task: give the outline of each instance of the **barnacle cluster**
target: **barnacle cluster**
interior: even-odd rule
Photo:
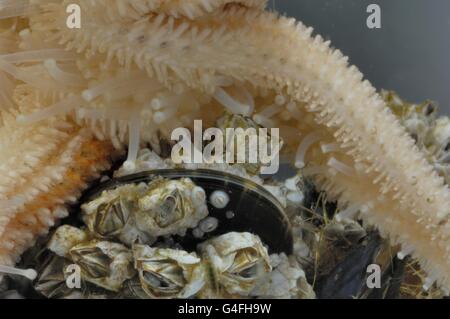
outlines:
[[[438,116],[438,108],[436,104],[431,101],[427,101],[417,104],[413,103],[409,103],[401,99],[395,92],[389,91],[383,91],[382,94],[391,110],[399,118],[403,125],[416,142],[416,144],[426,155],[429,162],[433,165],[435,169],[445,180],[446,184],[450,184],[450,118],[447,116]]]
[[[183,179],[176,181],[161,178],[148,184],[143,183],[137,185],[133,184],[122,186],[110,191],[106,191],[97,199],[82,206],[84,220],[89,230],[102,238],[116,238],[129,245],[138,240],[149,242],[160,236],[176,234],[183,235],[188,228],[194,228],[203,219],[208,216],[208,209],[206,205],[206,196],[204,190],[193,183],[188,179]]]
[[[85,230],[65,225],[58,228],[49,243],[48,248],[57,255],[66,259],[81,268],[81,276],[84,281],[113,292],[119,293],[127,280],[132,280],[137,274],[143,290],[151,298],[174,297],[185,298],[193,296],[203,287],[205,279],[204,271],[196,255],[173,249],[150,247],[158,238],[177,234],[184,235],[187,229],[195,227],[208,215],[204,190],[196,186],[190,179],[170,180],[159,178],[148,184],[143,183],[121,186],[109,191],[103,191],[99,197],[85,204],[81,207]],[[41,280],[49,280],[45,277],[38,280],[37,289],[48,296],[54,295],[52,291],[42,290]]]
[[[110,298],[118,297],[137,298],[182,298],[199,297],[203,298],[246,297],[259,296],[256,287],[270,275],[272,270],[267,249],[258,237],[249,233],[230,232],[203,242],[198,248],[197,252],[188,252],[179,248],[165,248],[159,245],[152,247],[147,244],[136,242],[129,246],[118,243],[95,238],[95,234],[70,226],[62,226],[56,230],[48,246],[55,255],[46,266],[36,284],[36,290],[48,297],[68,297],[74,293],[67,286],[64,293],[54,290],[64,286],[68,276],[67,270],[70,265],[79,267],[83,283],[82,297],[88,298],[94,295]],[[58,279],[55,279],[55,268],[59,269]],[[52,280],[52,285],[46,284]]]

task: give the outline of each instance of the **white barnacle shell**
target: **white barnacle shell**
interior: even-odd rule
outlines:
[[[47,260],[40,271],[39,277],[34,285],[35,290],[47,298],[52,299],[94,299],[105,298],[109,295],[96,289],[86,289],[88,288],[83,282],[80,288],[74,289],[69,285],[67,284],[67,280],[73,273],[73,269],[69,267],[73,264],[69,259],[53,255]]]
[[[187,229],[196,227],[200,221],[208,215],[205,193],[188,178],[177,180],[159,179],[149,184],[147,190],[144,195],[139,198],[137,202],[138,208],[135,212],[136,222],[140,229],[156,237],[161,236],[177,234],[184,235]]]
[[[271,271],[271,267],[267,250],[258,236],[248,233],[244,233],[230,232],[207,241],[199,245],[199,250],[213,274],[213,278],[204,294],[206,296],[219,296],[224,297],[236,295],[243,296],[248,296],[259,280]]]
[[[275,254],[270,256],[270,260],[273,270],[259,280],[255,288],[251,293],[253,297],[273,299],[315,299],[315,295],[314,291],[307,281],[303,270],[296,260],[294,256],[289,257],[284,254]]]
[[[213,217],[208,217],[206,218],[200,222],[199,227],[200,230],[204,233],[209,233],[214,231],[217,229],[219,222],[217,218]]]
[[[449,142],[450,144],[450,118],[448,117],[441,117],[436,121],[436,125],[432,133],[435,140],[437,144],[442,146],[440,147],[444,148]]]
[[[135,267],[138,271],[142,288],[150,298],[186,298],[194,296],[205,286],[205,272],[200,259],[195,253],[187,253],[186,251],[170,249],[154,248],[143,245],[133,245],[133,251],[135,262]]]
[[[298,206],[302,204],[305,197],[303,193],[299,191],[295,192],[289,192],[286,197],[288,201],[288,204],[294,206]]]
[[[302,204],[305,197],[302,191],[299,186],[300,181],[300,177],[299,175],[295,175],[294,177],[287,179],[283,185],[286,191],[286,197],[287,205],[290,206],[296,207]]]
[[[271,107],[267,114],[263,112],[256,114],[251,118],[239,113],[238,108],[232,107],[224,100],[220,99],[220,101],[228,110],[217,122],[217,126],[223,131],[224,139],[224,145],[234,145],[236,146],[226,148],[224,156],[230,156],[234,157],[234,166],[241,167],[250,175],[258,175],[262,167],[266,165],[257,155],[252,161],[254,154],[258,154],[258,147],[266,144],[272,155],[277,150],[273,149],[275,140],[268,129],[267,134],[262,134],[260,130],[264,128],[273,127],[273,123],[270,118],[272,111],[278,112],[281,108],[275,106]],[[260,143],[244,143],[247,135],[250,141],[254,138],[258,139]],[[240,93],[251,97],[250,93],[242,87],[238,87]],[[248,104],[251,110],[254,110],[254,102],[252,98]],[[279,151],[282,147],[284,143],[282,139],[278,140]],[[236,131],[230,134],[226,130],[233,127]],[[242,162],[241,155],[250,160]],[[232,109],[236,109],[235,111],[229,112]],[[243,131],[239,132],[240,128]],[[262,144],[263,140],[266,143]]]
[[[34,285],[35,290],[43,295],[48,298],[57,298],[64,297],[72,291],[66,284],[66,280],[64,272],[70,262],[68,259],[54,255],[46,261],[45,266],[41,269],[38,280]]]
[[[135,274],[132,262],[133,257],[131,251],[123,245],[105,241],[95,241],[79,244],[69,250],[69,259],[81,268],[81,276],[83,280],[108,290],[117,292],[121,289],[125,281],[132,278]]]
[[[206,194],[203,188],[196,186],[192,191],[191,195],[194,205],[199,206],[200,206],[204,204],[206,200]]]
[[[198,223],[208,215],[205,190],[197,186],[189,179],[172,180],[160,178],[149,183],[131,184],[122,185],[114,189],[103,191],[100,196],[92,201],[82,205],[83,219],[89,230],[99,239],[117,239],[130,246],[135,242],[150,244],[158,237],[177,234],[184,235],[187,229],[196,227]]]
[[[286,196],[286,188],[281,185],[263,185],[265,189],[273,195],[284,208],[285,208],[288,206],[288,202]]]
[[[89,230],[95,237],[108,240],[115,239],[119,239],[124,243],[130,245],[136,240],[148,242],[154,239],[150,236],[136,227],[134,212],[137,210],[137,199],[145,193],[146,185],[127,184],[119,187],[115,189],[103,191],[99,197],[83,205],[82,204],[83,219]]]
[[[335,218],[335,219],[326,225],[324,229],[324,234],[327,238],[342,242],[351,243],[357,243],[368,234],[365,228],[361,226],[358,222],[349,218],[345,218],[339,219]]]
[[[58,228],[53,235],[51,239],[47,245],[49,250],[50,250],[59,256],[64,257],[68,254],[71,248],[79,244],[88,240],[88,234],[84,231],[72,226],[68,225],[63,225]]]
[[[97,201],[95,206],[91,203],[91,206],[87,205],[83,207],[85,213],[83,218],[90,231],[103,238],[112,238],[118,236],[129,220],[132,210],[132,203],[123,196],[119,196],[110,198],[110,194],[108,194],[104,197],[102,197]]]

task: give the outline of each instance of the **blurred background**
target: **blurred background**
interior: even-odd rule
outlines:
[[[378,88],[392,89],[396,91],[404,98],[412,102],[418,102],[428,99],[438,102],[442,113],[450,115],[450,0],[288,0],[269,0],[271,7],[282,13],[294,17],[315,28],[315,32],[319,33],[325,38],[331,40],[334,46],[350,57],[350,62],[358,66],[369,81]],[[373,3],[381,6],[382,29],[369,29],[365,23],[370,14],[366,12],[368,5]]]

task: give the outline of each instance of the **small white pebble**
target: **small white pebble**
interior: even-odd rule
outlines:
[[[285,181],[285,185],[287,189],[289,189],[291,191],[297,191],[298,189],[297,185],[299,180],[298,176],[293,176],[295,177],[290,178]]]
[[[281,190],[279,186],[265,185],[264,186],[266,189],[268,191],[275,197],[279,199],[283,197],[282,191]]]
[[[303,202],[304,198],[304,197],[303,193],[299,192],[289,192],[287,196],[288,201],[295,204],[301,204]]]
[[[230,200],[230,198],[228,194],[223,191],[214,191],[211,195],[210,197],[210,201],[212,205],[216,208],[221,209],[225,208],[228,204]]]
[[[207,233],[212,232],[217,229],[219,223],[217,218],[212,217],[208,217],[200,222],[199,227],[202,232]]]

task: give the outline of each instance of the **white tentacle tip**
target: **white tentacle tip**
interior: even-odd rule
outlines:
[[[38,274],[37,274],[36,270],[32,269],[28,269],[24,271],[23,276],[27,278],[32,281],[33,281],[37,278]]]
[[[436,281],[434,278],[428,277],[427,277],[424,282],[422,287],[424,291],[429,291],[432,286],[433,286]]]
[[[399,251],[397,254],[397,258],[400,260],[404,260],[404,258],[409,254],[404,253],[403,251]]]
[[[301,169],[305,168],[306,165],[305,165],[304,161],[296,161],[295,163],[295,167],[299,169]]]
[[[126,160],[128,161],[125,161],[123,165],[124,169],[128,172],[131,172],[135,170],[136,169],[136,165],[134,161]]]
[[[37,277],[38,275],[35,269],[20,269],[13,267],[8,266],[0,265],[0,273],[23,276],[24,277],[32,281],[34,281]]]
[[[262,116],[258,114],[255,114],[253,117],[253,119],[257,124],[262,125],[263,125],[265,118]]]

